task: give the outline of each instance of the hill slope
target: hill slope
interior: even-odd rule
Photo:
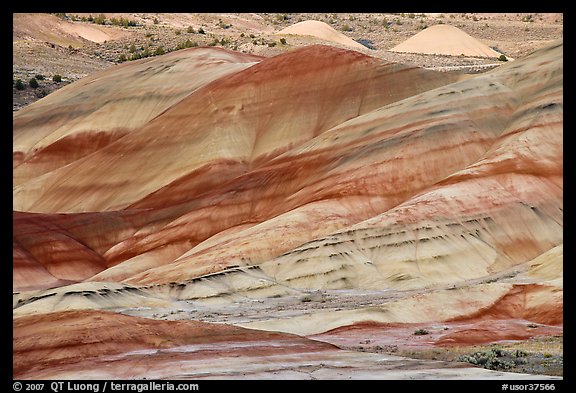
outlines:
[[[352,51],[317,44],[266,59],[213,48],[196,48],[114,68],[85,81],[76,82],[14,115],[14,317],[24,323],[30,314],[104,309],[147,318],[184,318],[322,338],[327,341],[362,323],[375,333],[394,324],[445,324],[450,330],[436,337],[440,346],[494,320],[519,337],[562,331],[563,278],[563,44],[559,42],[485,74],[460,76],[386,62]],[[184,73],[191,76],[186,83],[172,85]],[[548,330],[528,330],[529,324],[541,324]]]

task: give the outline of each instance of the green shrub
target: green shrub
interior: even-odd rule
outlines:
[[[456,360],[470,363],[474,365],[478,365],[491,370],[507,370],[521,364],[525,364],[528,362],[524,358],[527,354],[522,351],[515,351],[511,352],[498,348],[493,348],[488,351],[479,351],[469,355],[462,355]]]
[[[17,79],[15,85],[17,90],[24,90],[25,88],[25,86],[21,79]]]
[[[189,33],[194,34],[195,32],[194,28],[191,26],[190,25],[187,29],[187,33]]]
[[[123,62],[127,61],[126,55],[122,53],[122,54],[119,55],[118,62],[122,63]]]
[[[99,16],[93,19],[93,21],[94,23],[104,25],[106,21],[105,16],[104,14],[99,14]]]
[[[280,41],[280,42],[282,45],[286,45],[286,39],[285,38],[281,38]]]
[[[52,79],[54,82],[58,83],[62,82],[62,77],[60,75],[56,74],[55,74]]]
[[[37,81],[35,78],[31,78],[29,81],[29,86],[34,89],[38,88],[39,86],[38,82]]]
[[[425,329],[420,329],[422,328],[418,329],[414,332],[414,335],[426,335],[431,333]]]
[[[156,55],[156,56],[165,54],[165,51],[163,47],[164,46],[160,46],[155,50],[154,55]]]
[[[175,48],[175,50],[185,49],[186,48],[197,47],[198,45],[198,43],[194,41],[190,41],[190,39],[186,40],[188,41],[178,44]]]
[[[198,34],[206,34],[203,28],[201,26],[198,30]]]
[[[501,54],[498,59],[500,61],[506,62],[508,61],[507,57],[503,54]]]
[[[38,74],[34,76],[36,77],[35,78],[38,80],[44,80],[45,78],[42,74]]]

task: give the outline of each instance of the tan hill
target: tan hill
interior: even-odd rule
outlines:
[[[427,28],[399,44],[390,49],[390,51],[397,52],[459,56],[491,57],[498,58],[501,54],[458,28],[447,24],[438,24]]]
[[[74,23],[49,14],[31,14],[15,13],[13,16],[13,40],[22,39],[34,39],[40,41],[44,41],[66,47],[70,46],[75,47],[82,47],[87,41],[99,43],[120,38],[130,34],[116,27],[92,24],[90,25]]]
[[[298,35],[315,37],[325,41],[341,44],[351,48],[363,50],[367,48],[344,34],[339,32],[329,25],[323,22],[314,20],[308,20],[294,24],[283,29],[276,33],[279,35]]]
[[[39,341],[58,348],[48,327],[66,311],[71,311],[69,329],[103,310],[127,315],[105,314],[109,323],[142,324],[136,317],[216,322],[241,334],[253,330],[281,332],[333,343],[344,340],[351,346],[389,331],[414,346],[420,338],[412,333],[416,327],[431,330],[428,346],[444,346],[562,334],[563,322],[563,46],[562,41],[481,75],[448,74],[383,61],[352,50],[317,44],[264,59],[217,48],[197,48],[115,67],[86,80],[76,82],[14,114],[13,316],[18,349]],[[14,358],[14,364],[33,363],[29,377],[90,376],[89,366],[70,360],[55,369],[53,358],[30,357],[21,349]],[[269,364],[249,371],[245,362],[230,363],[227,371],[210,360],[206,376],[233,377],[244,372],[261,377],[272,375],[268,355],[279,353],[268,348],[260,355],[250,351],[249,364]],[[377,357],[346,353],[322,346],[314,362],[345,360],[366,375],[373,372]],[[171,376],[170,365],[198,355],[187,343],[166,338],[182,357],[172,358],[162,351],[152,354],[160,370]],[[149,342],[114,349],[123,363],[130,366],[132,351],[150,351]],[[220,345],[239,348],[216,334],[204,347],[215,355]],[[466,370],[454,374],[445,367],[420,376],[472,377]],[[115,376],[104,365],[111,360],[105,350],[95,375]],[[152,321],[155,331],[169,336],[168,321]],[[39,321],[30,318],[44,318],[47,329],[24,333]],[[125,342],[125,337],[111,334],[97,342]],[[314,376],[337,377],[339,372],[327,369]],[[414,376],[406,363],[402,377]],[[508,378],[501,374],[480,370],[495,378]],[[490,326],[500,326],[498,334],[490,333]],[[129,377],[146,374],[135,370]]]

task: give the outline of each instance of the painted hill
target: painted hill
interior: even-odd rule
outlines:
[[[398,52],[429,54],[457,56],[461,55],[479,57],[499,57],[501,54],[463,31],[457,27],[445,24],[438,24],[427,28],[394,47],[389,51]]]
[[[110,376],[106,363],[117,357],[128,366],[134,351],[145,351],[161,370],[198,356],[195,338],[178,342],[169,329],[209,329],[215,321],[223,335],[202,344],[211,353],[228,345],[241,355],[243,346],[229,336],[250,334],[248,362],[231,363],[229,373],[211,361],[215,377],[238,376],[248,363],[264,365],[248,375],[269,376],[273,346],[296,345],[298,361],[283,358],[282,365],[299,363],[313,350],[313,363],[348,361],[360,376],[373,371],[377,357],[364,357],[307,341],[311,339],[334,343],[377,337],[388,331],[414,342],[414,327],[431,329],[430,346],[454,345],[559,334],[563,328],[563,46],[561,41],[485,74],[461,76],[381,61],[355,51],[321,45],[308,46],[267,59],[215,48],[195,48],[119,66],[72,84],[14,114],[13,312],[18,376],[40,377]],[[117,328],[93,340],[104,344],[94,353],[101,365],[91,370],[69,353],[61,363],[29,352],[30,343],[40,342],[53,353],[70,342],[59,342],[49,332],[66,311],[71,338],[87,318],[93,326],[139,325],[152,341],[131,342]],[[156,320],[188,318],[189,325]],[[323,378],[336,377],[339,371],[326,368]],[[272,344],[270,331],[285,333]],[[121,378],[147,375],[143,369]],[[179,352],[177,357],[166,356],[166,350]],[[259,356],[254,347],[267,347]],[[498,336],[489,330],[498,325]]]
[[[282,35],[298,35],[315,37],[325,41],[337,43],[356,49],[366,49],[366,47],[350,38],[344,34],[339,32],[329,25],[324,22],[313,20],[308,20],[306,21],[298,22],[279,31],[275,34]]]

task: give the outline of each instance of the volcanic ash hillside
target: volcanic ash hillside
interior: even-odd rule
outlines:
[[[455,75],[385,62],[353,51],[316,44],[267,59],[214,48],[196,48],[122,65],[74,83],[14,114],[14,327],[19,346],[46,336],[46,331],[19,334],[34,324],[32,313],[49,325],[52,315],[76,309],[70,318],[104,318],[111,323],[130,323],[142,317],[188,319],[226,324],[236,335],[262,331],[285,332],[279,338],[335,359],[343,355],[334,348],[297,340],[293,334],[333,342],[362,325],[362,335],[384,333],[391,325],[442,324],[453,330],[439,332],[430,345],[490,340],[491,335],[473,336],[491,324],[503,325],[501,339],[562,331],[563,279],[563,46],[560,42],[484,74]],[[43,374],[17,372],[29,376],[84,375],[70,360]],[[155,344],[131,343],[125,350],[105,351],[94,356],[116,356]],[[182,349],[177,361],[194,354],[183,349],[195,340],[169,344]],[[153,356],[169,364],[174,358],[161,351]],[[355,364],[366,371],[367,357]],[[156,330],[169,321],[153,321]],[[549,330],[528,329],[535,323]],[[97,340],[114,343],[113,335]],[[14,361],[22,365],[23,349]]]

